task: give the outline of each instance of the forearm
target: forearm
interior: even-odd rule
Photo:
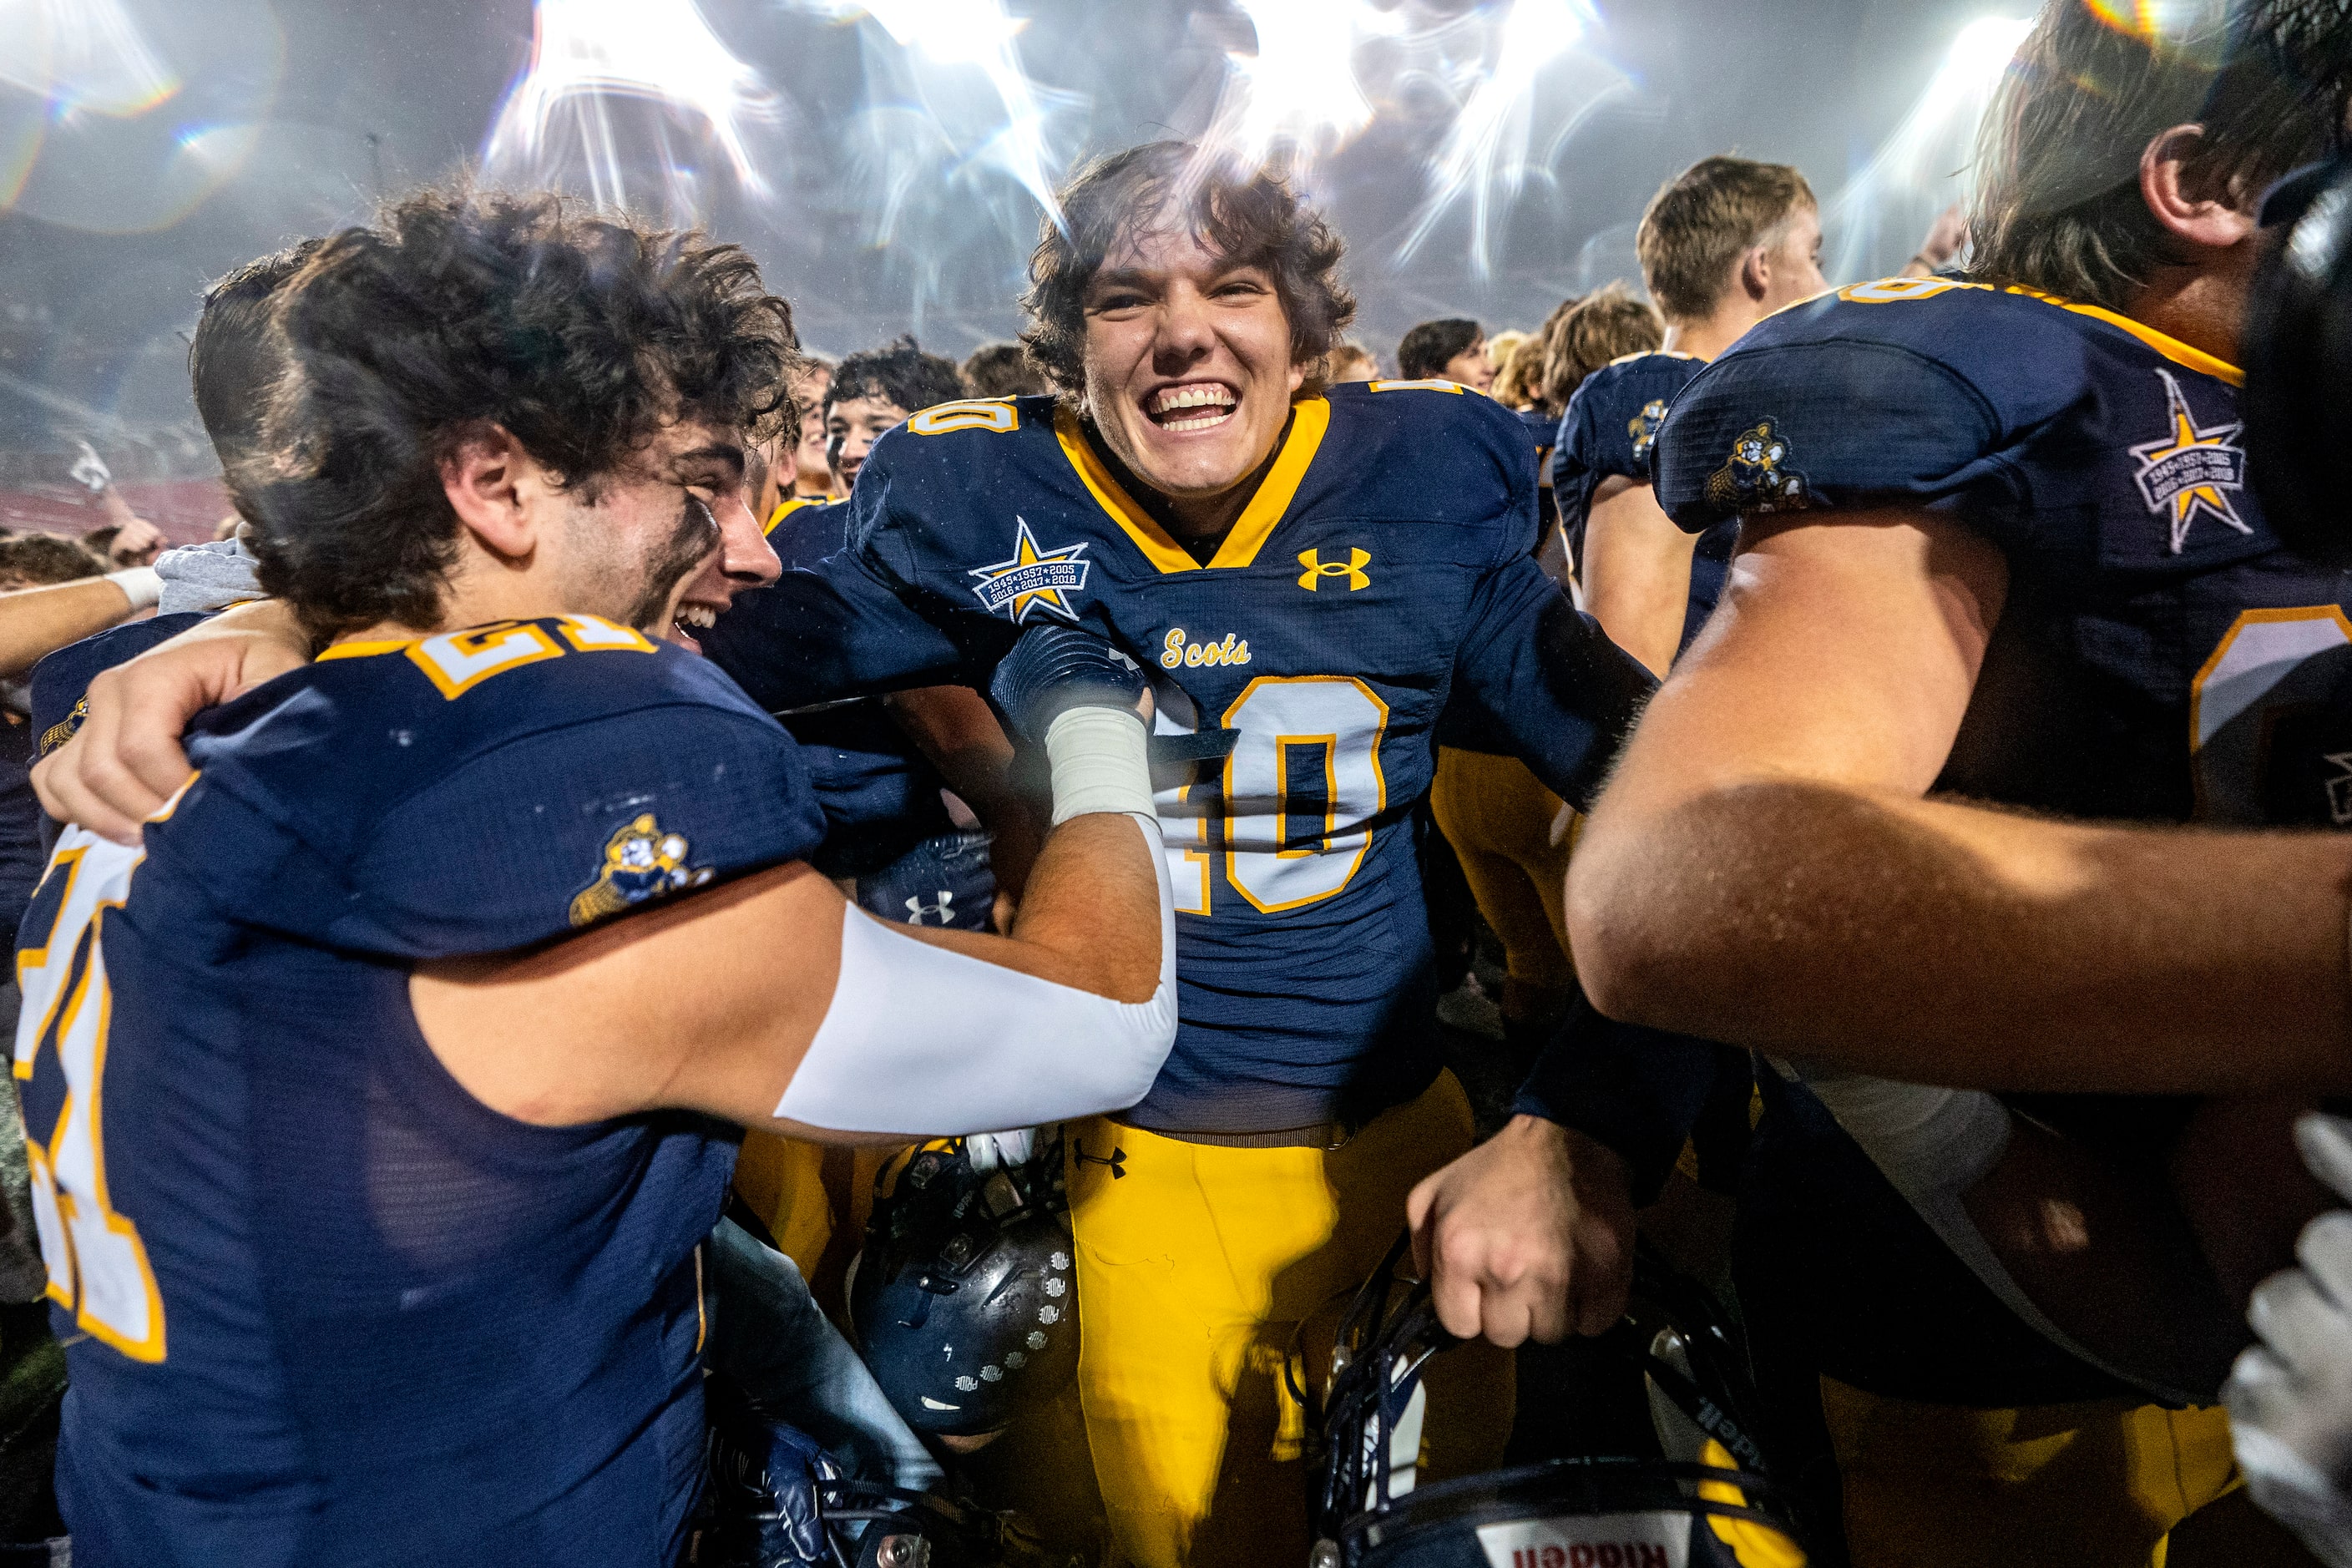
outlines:
[[[884,700],[893,718],[941,774],[950,788],[971,807],[992,834],[991,866],[1001,891],[1019,899],[1039,853],[1045,830],[1043,805],[1019,787],[1013,776],[1014,749],[981,695],[968,687],[926,687],[891,695]]]
[[[2352,1050],[2347,1050],[2347,916],[2352,840],[2320,835],[2252,834],[2064,823],[1825,783],[1758,782],[1719,785],[1648,812],[1612,795],[1596,813],[1570,874],[1571,927],[1589,993],[1611,1016],[1899,1079],[1996,1089],[2217,1094],[2352,1085]]]
[[[96,577],[0,595],[0,676],[16,677],[53,651],[118,624],[131,615],[134,607],[125,588],[109,577]]]
[[[1643,1207],[1655,1200],[1701,1114],[1718,1066],[1722,1047],[1607,1019],[1581,1000],[1545,1049],[1511,1107],[1515,1114],[1543,1118],[1607,1148],[1620,1160],[1633,1204]]]
[[[906,934],[938,946],[964,952],[1030,975],[1124,1003],[1140,1003],[1151,997],[1160,973],[1158,870],[1148,836],[1138,833],[1138,819],[1108,813],[1077,817],[1047,833],[1009,937],[936,928],[906,927]]]

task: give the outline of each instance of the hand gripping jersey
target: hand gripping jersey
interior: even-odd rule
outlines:
[[[2352,771],[2298,743],[2300,717],[2352,663],[2351,582],[2286,553],[2267,529],[2245,473],[2234,368],[2119,316],[2023,292],[1939,279],[1895,279],[1849,288],[1768,319],[1698,377],[1675,405],[1659,451],[1659,498],[1684,528],[1708,528],[1738,512],[1839,511],[1876,505],[1923,506],[1960,521],[2000,548],[2010,567],[2009,599],[1938,789],[2087,817],[2237,823],[2352,823],[2339,779]]]
[[[210,612],[179,612],[126,623],[54,650],[34,666],[27,683],[34,762],[45,759],[72,738],[87,717],[87,689],[97,675],[131,658],[210,617]],[[39,860],[34,874],[37,879],[62,826],[45,815],[38,815]]]
[[[812,863],[830,877],[862,878],[881,871],[923,841],[956,831],[939,794],[945,783],[877,700],[865,700],[782,716],[783,723],[800,743],[828,823],[828,837]],[[768,527],[767,536],[786,570],[809,568],[845,547],[851,513],[847,502],[793,500],[783,503]]]
[[[824,829],[793,742],[704,662],[607,622],[582,616],[509,624],[404,643],[351,643],[199,720],[188,748],[198,773],[132,851],[68,830],[26,916],[17,963],[26,999],[15,1052],[49,1289],[71,1369],[57,1479],[79,1559],[93,1563],[384,1564],[434,1562],[673,1564],[701,1467],[698,1245],[718,1216],[735,1155],[732,1130],[680,1113],[557,1130],[494,1114],[455,1084],[420,1037],[406,995],[415,963],[551,942],[656,899],[805,855]]]
[[[921,684],[991,664],[1021,626],[1052,618],[1096,628],[1140,665],[1155,684],[1160,729],[1206,759],[1166,778],[1159,801],[1177,894],[1181,1032],[1159,1084],[1129,1118],[1151,1131],[1251,1133],[1357,1120],[1412,1097],[1437,1070],[1426,995],[1430,942],[1408,816],[1433,773],[1433,727],[1451,703],[1480,709],[1555,790],[1587,800],[1616,736],[1588,715],[1599,690],[1556,689],[1541,640],[1583,623],[1525,550],[1533,530],[1536,478],[1524,426],[1507,409],[1448,384],[1373,383],[1299,401],[1266,480],[1206,566],[1196,561],[1130,498],[1077,420],[1048,397],[953,404],[925,411],[877,442],[858,478],[854,547],[822,572],[742,596],[705,646],[762,704],[779,709],[854,689]]]
[[[1559,427],[1556,448],[1554,489],[1570,562],[1580,575],[1584,571],[1584,534],[1593,497],[1603,481],[1614,476],[1652,483],[1652,453],[1673,403],[1707,363],[1686,353],[1659,352],[1625,355],[1587,376],[1573,395]],[[1709,527],[1698,541],[1692,563],[1689,601],[1680,647],[1687,647],[1720,597],[1738,531],[1737,519]]]

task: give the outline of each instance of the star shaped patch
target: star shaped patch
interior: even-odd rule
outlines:
[[[1084,588],[1091,563],[1083,558],[1086,542],[1052,549],[1041,548],[1024,519],[1016,517],[1015,550],[1012,560],[969,570],[969,574],[980,580],[972,590],[990,613],[1005,612],[1015,624],[1025,624],[1032,610],[1040,608],[1074,624],[1078,617],[1067,596]]]

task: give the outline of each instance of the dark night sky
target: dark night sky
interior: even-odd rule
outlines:
[[[52,126],[12,211],[0,212],[0,447],[55,447],[61,427],[148,429],[187,420],[182,341],[205,281],[257,253],[363,214],[372,192],[445,174],[478,154],[503,95],[530,54],[529,0],[116,0],[188,85],[136,123]],[[2026,0],[1598,0],[1606,37],[1539,79],[1538,121],[1618,74],[1623,81],[1549,153],[1498,226],[1489,276],[1470,267],[1468,226],[1458,211],[1404,264],[1395,253],[1424,190],[1424,165],[1454,111],[1442,90],[1397,93],[1371,129],[1320,167],[1314,184],[1349,238],[1363,341],[1385,356],[1411,321],[1438,313],[1474,313],[1493,326],[1534,323],[1563,295],[1633,271],[1631,226],[1656,185],[1695,157],[1721,149],[1798,163],[1831,199],[1918,99],[1957,29],[1979,15],[2023,13]],[[894,238],[877,246],[874,217],[889,181],[872,157],[871,136],[913,119],[877,26],[831,24],[777,0],[702,0],[712,30],[784,95],[785,113],[754,149],[776,193],[753,204],[714,176],[704,212],[718,233],[750,244],[798,310],[812,346],[838,353],[918,324],[928,345],[958,354],[1013,327],[1013,298],[1036,209],[1008,178],[925,164],[907,190]],[[1253,35],[1224,0],[1012,0],[1024,68],[1068,99],[1050,123],[1055,152],[1066,156],[1201,126],[1226,68],[1222,49]],[[193,132],[226,122],[249,126],[250,149],[236,176],[183,215],[173,213],[166,165]],[[1887,271],[1907,256],[1931,210],[1896,203],[1856,266]],[[1402,0],[1421,24],[1475,8],[1478,0]],[[24,93],[14,123],[0,116],[0,196],[12,123],[23,142]],[[623,127],[656,125],[658,111],[635,104],[617,117]]]

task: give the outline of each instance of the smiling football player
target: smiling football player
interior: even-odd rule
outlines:
[[[1462,1089],[1441,1068],[1412,811],[1429,786],[1440,714],[1475,710],[1569,800],[1589,799],[1647,683],[1531,559],[1538,475],[1519,421],[1490,399],[1442,381],[1324,387],[1313,373],[1352,314],[1336,234],[1269,174],[1204,169],[1192,146],[1165,142],[1109,155],[1076,176],[1032,260],[1027,345],[1058,395],[952,403],[923,411],[875,444],[856,484],[849,552],[742,599],[705,640],[709,653],[766,706],[786,709],[857,690],[973,678],[1024,625],[1071,621],[1103,632],[1151,677],[1170,750],[1197,759],[1157,780],[1179,912],[1180,1044],[1148,1100],[1127,1114],[1067,1129],[1084,1350],[1078,1381],[1097,1471],[1122,1552],[1139,1565],[1267,1561],[1307,1552],[1296,1413],[1281,1394],[1280,1358],[1296,1322],[1366,1276],[1399,1231],[1412,1187],[1471,1145]],[[1431,1392],[1429,1453],[1441,1474],[1491,1464],[1510,1425],[1507,1358],[1451,1356]],[[1488,1336],[1501,1346],[1564,1331],[1575,1311],[1559,1282],[1473,1267]],[[1497,1157],[1551,1162],[1559,1129],[1528,1115],[1502,1133]]]

